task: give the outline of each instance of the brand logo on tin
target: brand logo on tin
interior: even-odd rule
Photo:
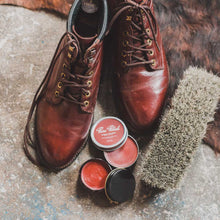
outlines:
[[[120,131],[120,125],[117,126],[112,125],[108,126],[105,130],[104,127],[99,127],[95,130],[100,134],[108,132]]]
[[[92,138],[94,137],[96,144],[98,144],[101,148],[110,146],[113,147],[116,145],[115,147],[122,142],[125,135],[126,135],[123,123],[119,120],[117,118],[111,117],[106,117],[96,123],[94,130],[92,129],[93,135],[92,133]]]

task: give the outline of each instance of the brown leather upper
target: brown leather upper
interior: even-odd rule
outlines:
[[[47,73],[36,93],[30,110],[24,135],[24,149],[26,154],[31,161],[37,165],[46,167],[51,170],[59,170],[64,168],[71,164],[86,142],[92,122],[99,86],[103,54],[103,39],[107,26],[108,10],[106,0],[100,0],[100,12],[92,15],[84,13],[81,7],[82,0],[75,0],[70,11],[67,24],[67,32],[64,34],[59,43]],[[35,111],[35,131],[36,139],[31,136],[30,122]],[[36,149],[37,156],[36,160],[29,151],[29,147]],[[91,16],[96,19],[93,21],[89,20]]]
[[[88,39],[83,38],[78,35],[77,37],[81,45],[86,43],[88,47],[83,54],[78,56],[74,62],[75,72],[73,73],[82,73],[86,71],[86,75],[90,77],[87,79],[79,79],[80,83],[86,85],[90,80],[91,84],[83,88],[89,93],[85,94],[80,90],[81,95],[79,99],[82,104],[71,102],[63,99],[60,95],[65,95],[65,84],[63,81],[62,75],[65,71],[63,64],[70,65],[71,62],[68,56],[68,49],[62,54],[57,62],[56,62],[53,73],[49,81],[46,93],[39,103],[36,112],[36,121],[37,135],[41,153],[46,163],[53,167],[60,167],[67,164],[79,151],[86,139],[92,122],[94,109],[96,101],[99,85],[103,52],[102,42],[97,42],[94,38]],[[78,88],[72,87],[74,88],[67,88],[73,93],[77,92]],[[66,41],[66,37],[61,44],[61,48]],[[89,105],[84,105],[85,101],[89,101]],[[59,83],[63,84],[60,89]],[[58,97],[56,94],[57,90],[59,93]],[[65,77],[68,78],[68,74],[67,72]],[[91,55],[91,50],[93,51]]]
[[[117,15],[117,24],[115,24],[115,38],[117,51],[115,52],[116,56],[115,63],[115,69],[117,77],[117,91],[120,98],[120,109],[123,114],[126,121],[136,130],[141,131],[149,128],[158,117],[161,111],[163,105],[169,82],[169,74],[166,59],[158,26],[154,17],[153,4],[151,0],[143,1],[134,1],[130,0],[126,1],[111,1],[110,6],[112,7],[113,17]],[[120,12],[123,7],[125,10]],[[120,13],[120,15],[115,14]]]

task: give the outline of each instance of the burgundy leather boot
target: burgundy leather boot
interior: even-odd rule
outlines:
[[[108,11],[106,0],[98,0],[99,6],[97,11],[86,13],[83,9],[81,0],[75,0],[69,13],[67,25],[67,31],[63,36],[60,41],[47,73],[35,95],[26,126],[24,136],[24,149],[26,154],[31,161],[37,165],[43,166],[54,171],[63,169],[72,163],[86,142],[92,122],[94,109],[96,102],[99,85],[102,62],[103,54],[103,38],[105,34],[107,25]],[[30,130],[30,121],[35,111],[35,140],[33,140]],[[32,156],[29,150],[30,145],[36,152],[36,159]]]
[[[114,31],[116,47],[115,56],[115,67],[117,86],[117,97],[119,104],[120,111],[123,115],[125,120],[133,131],[140,132],[144,131],[150,127],[160,115],[164,102],[169,82],[169,75],[167,63],[158,26],[156,20],[154,13],[152,0],[147,0],[143,1],[137,0],[109,0],[109,6],[112,12],[112,19],[110,23],[110,28],[114,23]]]

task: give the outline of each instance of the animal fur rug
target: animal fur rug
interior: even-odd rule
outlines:
[[[159,23],[167,58],[171,75],[171,82],[169,92],[169,97],[171,98],[185,70],[190,66],[195,66],[202,67],[212,72],[216,75],[220,76],[220,64],[219,60],[220,54],[220,4],[219,0],[169,0],[154,0],[154,7],[158,23]],[[34,0],[30,1],[22,0],[0,0],[0,4],[10,4],[22,6],[33,10],[40,9],[47,9],[55,11],[65,16],[68,14],[71,4],[75,0]],[[217,152],[220,153],[220,102],[218,109],[215,115],[215,121],[210,122],[204,140],[208,144]]]

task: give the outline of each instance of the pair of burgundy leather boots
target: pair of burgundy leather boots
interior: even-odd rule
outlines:
[[[154,14],[152,0],[109,0],[108,5],[106,0],[97,0],[95,9],[89,6],[90,12],[84,12],[83,7],[82,0],[75,0],[70,11],[67,23],[67,31],[63,36],[60,41],[47,73],[36,93],[29,114],[24,136],[24,149],[26,154],[31,161],[37,165],[42,166],[54,171],[63,169],[71,164],[85,144],[87,140],[92,122],[99,86],[103,54],[103,41],[106,34],[114,27],[114,34],[116,47],[115,54],[115,69],[117,88],[117,93],[120,104],[120,110],[123,114],[124,119],[134,131],[141,132],[146,131],[155,121],[158,117],[163,106],[169,81],[169,75],[165,56],[161,38],[157,23]],[[34,139],[30,128],[31,120],[35,113],[35,120]],[[37,158],[35,159],[29,151],[30,146],[36,151]],[[108,23],[108,11],[111,11],[111,21]]]

